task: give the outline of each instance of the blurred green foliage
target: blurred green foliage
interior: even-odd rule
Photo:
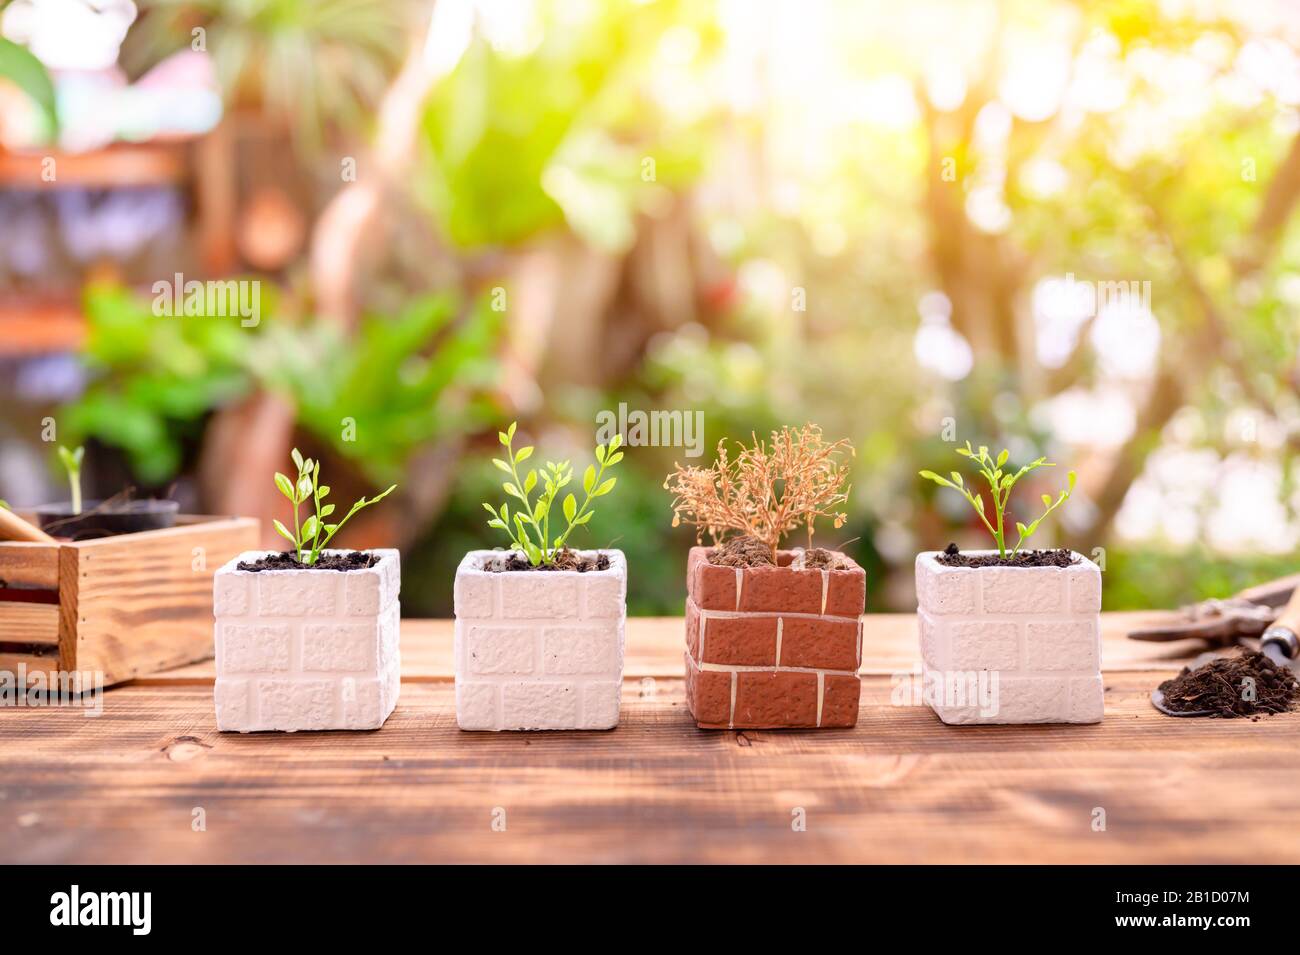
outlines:
[[[245,396],[253,386],[249,368],[250,343],[261,339],[262,328],[242,328],[238,319],[181,318],[165,320],[154,317],[148,299],[120,286],[96,284],[85,289],[84,304],[88,332],[83,354],[91,382],[83,396],[62,410],[61,420],[73,444],[92,437],[126,452],[136,475],[146,484],[161,485],[175,476],[180,466],[184,438],[197,436],[209,411]]]
[[[334,324],[274,325],[269,332],[274,348],[258,354],[259,377],[273,388],[287,392],[297,409],[300,426],[329,442],[336,452],[358,464],[367,477],[378,484],[401,480],[412,456],[420,449],[456,435],[478,431],[496,422],[496,403],[489,395],[500,374],[495,354],[502,318],[483,298],[461,318],[454,296],[436,294],[415,299],[395,317],[368,317],[351,336]]]
[[[298,410],[300,426],[331,446],[377,484],[399,479],[415,453],[445,438],[476,430],[494,418],[491,390],[499,375],[494,353],[501,318],[484,299],[462,314],[455,297],[441,294],[415,298],[399,316],[366,316],[355,335],[345,336],[334,323],[295,320],[279,313],[268,283],[263,283],[263,314],[257,327],[242,327],[238,317],[194,316],[161,319],[153,316],[148,299],[113,284],[89,286],[84,300],[89,333],[84,351],[91,382],[82,396],[63,410],[62,421],[73,442],[93,437],[126,453],[138,478],[159,486],[177,475],[185,440],[201,434],[206,415],[262,387],[283,393]]]
[[[45,139],[52,142],[57,136],[59,121],[54,88],[47,70],[41,62],[24,47],[0,35],[0,80],[10,81],[27,94],[40,110],[45,127]]]
[[[703,45],[716,47],[719,35],[709,16],[709,5],[672,0],[650,4],[607,3],[590,5],[581,14],[564,0],[539,0],[533,12],[540,34],[535,48],[502,53],[476,35],[454,70],[431,94],[424,117],[428,176],[417,184],[446,235],[462,247],[517,243],[565,223],[588,242],[601,248],[626,249],[635,235],[633,219],[654,192],[644,188],[647,178],[668,190],[686,184],[699,172],[705,149],[704,118],[679,117],[655,101],[652,62],[668,29],[692,29]]]
[[[362,130],[406,51],[408,19],[415,4],[400,0],[138,0],[144,16],[128,34],[122,61],[136,73],[179,49],[199,43],[211,56],[228,105],[247,110],[257,110],[290,130],[296,144],[308,152],[321,148],[332,129]]]

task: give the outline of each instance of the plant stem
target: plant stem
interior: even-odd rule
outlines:
[[[511,439],[506,445],[514,484],[518,492],[518,496],[524,505],[524,519],[533,526],[535,533],[541,536],[541,564],[549,564],[548,551],[545,533],[533,515],[533,508],[524,489],[523,482],[519,476]],[[525,548],[525,558],[529,556]]]

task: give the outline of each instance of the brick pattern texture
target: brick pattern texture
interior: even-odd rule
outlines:
[[[789,565],[795,552],[780,552],[778,567],[732,569],[708,563],[706,547],[693,547],[688,558],[688,596],[686,604],[686,690],[689,709],[700,728],[788,728],[853,727],[857,721],[860,690],[858,675],[862,646],[862,614],[865,608],[865,571],[856,565],[847,570],[793,570]]]
[[[397,550],[373,550],[382,559],[372,568],[342,572],[330,570],[238,571],[237,563],[262,557],[266,551],[246,552],[223,566],[214,577],[215,642],[217,675],[214,691],[218,729],[226,732],[379,729],[397,704],[400,680],[400,564]]]
[[[988,670],[997,672],[997,713],[982,712],[973,700],[930,700],[931,706],[944,722],[960,724],[1053,723],[1098,723],[1103,717],[1100,622],[1101,574],[1098,565],[1076,553],[1077,563],[1068,568],[977,568],[945,567],[936,561],[937,552],[924,552],[915,561],[922,668],[934,677]]]
[[[613,729],[618,723],[623,673],[627,570],[624,554],[617,550],[580,552],[588,556],[605,553],[612,564],[607,571],[486,572],[481,569],[485,561],[500,552],[481,550],[468,553],[457,570],[454,593],[456,704],[458,726],[465,731]]]

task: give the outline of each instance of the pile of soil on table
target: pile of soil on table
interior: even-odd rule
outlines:
[[[746,567],[775,566],[771,551],[768,545],[754,537],[746,535],[726,540],[708,552],[707,558],[710,563],[728,567]]]
[[[293,552],[283,552],[264,556],[254,561],[241,561],[237,566],[237,570],[255,572],[285,570],[328,570],[344,572],[372,567],[381,560],[378,556],[357,551],[344,553],[326,553],[321,555],[315,564],[308,565],[299,561]]]
[[[1186,666],[1178,676],[1159,685],[1167,707],[1177,712],[1211,711],[1214,715],[1225,718],[1249,717],[1257,720],[1261,715],[1287,712],[1300,700],[1300,684],[1291,669],[1276,664],[1262,653],[1247,650],[1236,656],[1217,659],[1193,669]],[[1253,681],[1253,695],[1246,690],[1252,685],[1246,680]]]
[[[962,554],[955,543],[950,543],[943,553],[935,557],[936,561],[945,566],[978,568],[985,567],[1067,567],[1077,563],[1077,559],[1069,549],[1026,550],[1005,558],[995,554]]]
[[[557,554],[552,564],[533,565],[519,552],[508,552],[486,559],[483,568],[487,572],[560,571],[574,571],[583,572],[608,570],[611,565],[607,554],[599,554],[594,557],[584,556],[567,548]]]

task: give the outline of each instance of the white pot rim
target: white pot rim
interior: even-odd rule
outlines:
[[[570,570],[542,572],[545,579],[562,579],[574,577],[587,578],[595,578],[626,575],[627,566],[626,557],[620,549],[572,549],[574,553],[582,557],[607,556],[610,560],[610,567],[604,571],[596,570],[582,571]],[[480,562],[486,558],[516,554],[523,556],[522,552],[514,549],[498,548],[471,550],[465,555],[457,569],[457,574],[482,575],[491,574],[498,577],[502,572],[483,570]]]

